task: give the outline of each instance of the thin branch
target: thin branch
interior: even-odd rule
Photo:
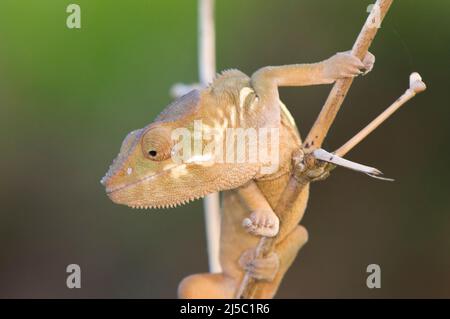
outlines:
[[[199,45],[198,49],[199,55],[198,59],[200,84],[207,85],[212,81],[216,73],[215,48],[214,6],[214,0],[198,0],[198,4],[199,30],[198,28]],[[220,214],[219,193],[214,193],[205,197],[204,202],[204,210],[208,257],[209,265],[209,270],[214,273],[221,272],[221,267],[219,259],[220,231]]]
[[[303,168],[299,169],[300,165],[295,165],[294,169],[294,173],[291,177],[280,198],[274,210],[280,220],[284,220],[287,213],[291,211],[292,206],[309,183],[308,179],[303,177]],[[248,272],[246,272],[237,291],[235,297],[238,299],[245,298],[249,299],[254,298],[258,288],[258,282],[252,278]],[[259,242],[256,249],[255,258],[261,258],[267,255],[273,248],[276,238],[277,237],[270,238],[266,237],[262,237]],[[294,158],[298,157],[303,159],[303,152],[299,150],[299,154],[294,156]],[[314,164],[311,160],[306,159],[301,163],[309,163]],[[312,158],[312,154],[306,156]],[[296,174],[298,170],[300,174]]]
[[[419,74],[415,72],[410,75],[410,88],[399,98],[389,107],[346,143],[333,153],[339,156],[343,156],[347,153],[358,144],[366,137],[372,132],[388,118],[402,106],[411,99],[417,94],[424,91],[426,88],[426,86]]]
[[[344,100],[348,92],[350,87],[353,82],[353,78],[348,78],[336,81],[318,117],[304,142],[305,151],[312,151],[317,148],[320,148]],[[394,0],[378,0],[372,8],[371,12],[366,21],[352,49],[352,54],[362,60],[363,60],[383,20],[393,1]]]
[[[305,153],[301,148],[293,158],[297,165],[294,165],[294,171],[274,210],[280,219],[283,220],[286,213],[290,211],[291,206],[309,183],[308,172],[317,167],[318,163],[310,152],[320,147],[327,134],[346,95],[352,83],[352,79],[344,79],[336,82],[323,108],[308,135],[302,148],[309,153]],[[362,60],[365,56],[377,32],[377,30],[394,0],[378,0],[374,6],[353,47],[352,53]],[[236,298],[254,298],[258,288],[258,281],[253,280],[247,272],[236,294]],[[260,258],[266,256],[273,248],[276,238],[270,238],[262,237],[257,247],[259,251],[255,258]]]

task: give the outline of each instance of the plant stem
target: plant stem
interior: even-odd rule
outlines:
[[[350,87],[353,82],[353,78],[347,78],[336,81],[320,113],[308,135],[304,143],[305,152],[312,151],[315,149],[320,148],[348,92]],[[352,54],[362,60],[363,60],[383,20],[393,1],[394,0],[378,0],[374,6],[363,27],[352,49]]]
[[[214,79],[216,72],[215,49],[214,5],[214,0],[198,0],[198,35],[199,39],[198,48],[198,62],[200,83],[204,85],[208,84]],[[221,272],[221,267],[219,259],[220,231],[220,214],[219,193],[213,193],[205,197],[204,202],[204,213],[207,245],[209,268],[211,273]]]

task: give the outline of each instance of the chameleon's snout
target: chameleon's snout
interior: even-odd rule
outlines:
[[[101,185],[105,186],[106,188],[106,184],[107,178],[105,175],[104,177],[102,177],[100,181]],[[108,189],[106,191],[108,194]]]
[[[126,198],[127,198],[126,194],[128,193],[126,189],[128,185],[124,184],[119,184],[115,183],[114,178],[113,176],[106,176],[101,179],[101,183],[105,188],[106,195],[108,196],[110,200],[117,204],[128,204]]]
[[[106,193],[108,194],[114,192],[117,187],[117,179],[121,177],[116,175],[122,175],[124,174],[120,174],[120,170],[115,171],[110,168],[106,174],[101,178],[100,182],[105,188]]]
[[[112,179],[112,176],[105,175],[100,181],[100,182],[105,188],[106,194],[110,197],[111,197],[110,194],[114,193],[117,189],[117,187],[114,187]]]
[[[124,175],[122,171],[124,169],[118,168],[116,167],[115,163],[113,163],[104,177],[101,178],[100,182],[105,188],[107,194],[109,195],[120,189],[120,185],[119,181],[121,176]]]
[[[142,129],[141,129],[130,132],[123,142],[119,153],[109,168],[105,175],[101,178],[100,182],[105,188],[107,195],[116,203],[121,203],[118,199],[117,193],[121,193],[126,187],[132,185],[136,180],[136,176],[135,171],[137,164],[142,156],[140,148],[139,148]]]

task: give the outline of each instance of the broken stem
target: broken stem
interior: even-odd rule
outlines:
[[[358,144],[372,132],[388,118],[402,106],[411,99],[417,94],[424,91],[427,88],[421,77],[418,73],[415,72],[410,75],[410,88],[399,98],[389,107],[346,143],[339,148],[333,153],[339,156],[343,156],[347,153]]]

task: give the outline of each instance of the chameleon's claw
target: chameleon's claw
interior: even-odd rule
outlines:
[[[363,61],[362,61],[365,67],[365,70],[362,75],[364,76],[365,75],[372,71],[373,68],[375,63],[376,58],[375,57],[372,53],[368,52],[364,58]]]
[[[253,248],[245,251],[241,256],[239,260],[239,263],[242,268],[249,273],[252,278],[259,280],[272,281],[275,277],[278,272],[280,263],[279,256],[273,252],[265,257],[261,258],[255,258],[255,249]]]
[[[271,211],[265,210],[257,210],[251,214],[249,218],[245,218],[242,225],[248,232],[254,235],[268,237],[273,237],[277,235],[279,230],[279,220],[277,216]]]
[[[372,70],[375,62],[375,56],[369,52],[366,55],[362,61],[357,57],[352,55],[351,51],[347,51],[338,53],[326,61],[324,71],[324,77],[335,80],[345,78],[353,78],[359,75],[364,75]]]

